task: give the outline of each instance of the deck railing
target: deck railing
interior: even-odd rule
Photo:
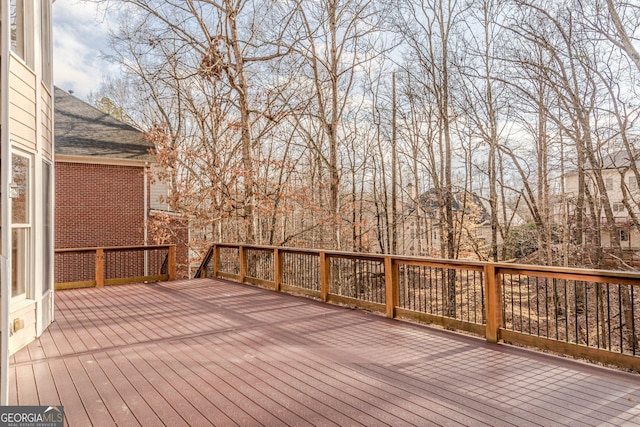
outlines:
[[[55,290],[88,287],[98,287],[109,285],[129,283],[174,280],[175,276],[176,249],[174,245],[151,245],[147,246],[105,247],[59,249],[55,249]]]
[[[640,273],[626,272],[421,258],[219,243],[211,247],[195,277],[220,277],[320,299],[325,302],[345,304],[382,313],[391,318],[403,318],[470,332],[481,336],[491,343],[502,342],[528,346],[622,367],[640,372]]]

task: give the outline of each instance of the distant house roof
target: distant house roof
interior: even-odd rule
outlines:
[[[615,152],[606,154],[603,160],[603,169],[611,169],[628,167],[632,162],[638,162],[640,159],[640,151],[634,151],[630,153],[626,150],[620,150]]]
[[[632,162],[640,163],[640,150],[632,148],[630,153],[628,150],[617,150],[603,154],[602,159],[602,164],[601,169],[605,170],[620,169],[628,168]],[[565,176],[572,176],[578,174],[578,169],[573,169],[566,171]],[[587,170],[594,170],[590,165],[584,169]]]
[[[470,213],[470,207],[470,201],[476,209],[474,221],[478,225],[490,223],[490,214],[482,199],[476,193],[463,192],[453,194],[452,206],[453,212],[462,212],[464,208],[464,211]],[[431,188],[418,196],[418,202],[426,214],[434,218],[438,216],[439,204],[435,188]],[[408,213],[411,214],[415,211],[415,206],[411,206]],[[464,197],[465,193],[470,198],[465,202]]]
[[[55,154],[69,156],[92,157],[103,159],[123,159],[141,161],[152,161],[153,157],[150,151],[154,148],[152,143],[145,139],[141,131],[114,118],[87,103],[56,87],[55,92]]]

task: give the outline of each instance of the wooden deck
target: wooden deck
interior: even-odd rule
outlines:
[[[196,280],[72,290],[56,293],[56,322],[38,340],[12,357],[10,388],[13,405],[64,405],[67,422],[72,426],[105,425],[222,425],[339,425],[420,425],[580,425],[640,425],[640,377],[507,346],[486,344],[483,340],[381,317],[364,311],[346,309],[275,292],[218,280]]]

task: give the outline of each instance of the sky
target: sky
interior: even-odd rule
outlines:
[[[106,75],[117,74],[118,67],[101,59],[101,51],[106,51],[108,47],[108,29],[105,15],[99,12],[94,4],[73,0],[57,0],[53,5],[54,80],[55,85],[65,90],[73,90],[75,96],[85,101],[89,92],[98,90]]]

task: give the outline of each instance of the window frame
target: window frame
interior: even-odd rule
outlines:
[[[14,214],[15,203],[13,198],[11,205],[11,228],[12,250],[12,260],[11,264],[12,272],[12,277],[11,282],[12,290],[11,299],[12,303],[24,300],[29,300],[34,298],[33,279],[33,255],[34,243],[33,239],[34,205],[34,158],[33,154],[14,149],[11,153],[12,162],[11,181],[12,185],[16,185],[15,165],[15,158],[19,157],[26,160],[27,164],[25,178],[26,183],[25,212],[25,222],[15,221]],[[16,232],[21,230],[24,233],[19,241],[15,238]],[[14,288],[22,292],[14,294]],[[13,243],[21,243],[21,246],[17,247]],[[22,283],[16,283],[19,279]]]
[[[629,230],[624,229],[620,228],[619,230],[618,228],[618,235],[620,242],[629,242],[630,240],[630,234]]]
[[[22,61],[33,71],[35,71],[36,56],[35,47],[36,28],[34,28],[35,7],[35,2],[26,0],[11,0],[9,5],[10,15],[10,50],[15,58],[19,58]]]
[[[54,289],[54,280],[51,271],[53,271],[54,265],[53,244],[54,240],[53,235],[54,224],[53,209],[54,198],[53,195],[54,165],[49,159],[42,159],[41,183],[42,187],[40,194],[42,214],[41,226],[43,231],[41,240],[42,262],[43,267],[42,272],[42,276],[43,284],[41,292],[43,296]]]
[[[611,177],[604,177],[604,184],[605,188],[607,191],[611,191],[613,190],[614,182],[613,178]]]
[[[52,24],[52,3],[49,1],[44,1],[41,3],[40,36],[41,62],[40,66],[41,70],[42,81],[51,92],[53,88],[53,69]]]

